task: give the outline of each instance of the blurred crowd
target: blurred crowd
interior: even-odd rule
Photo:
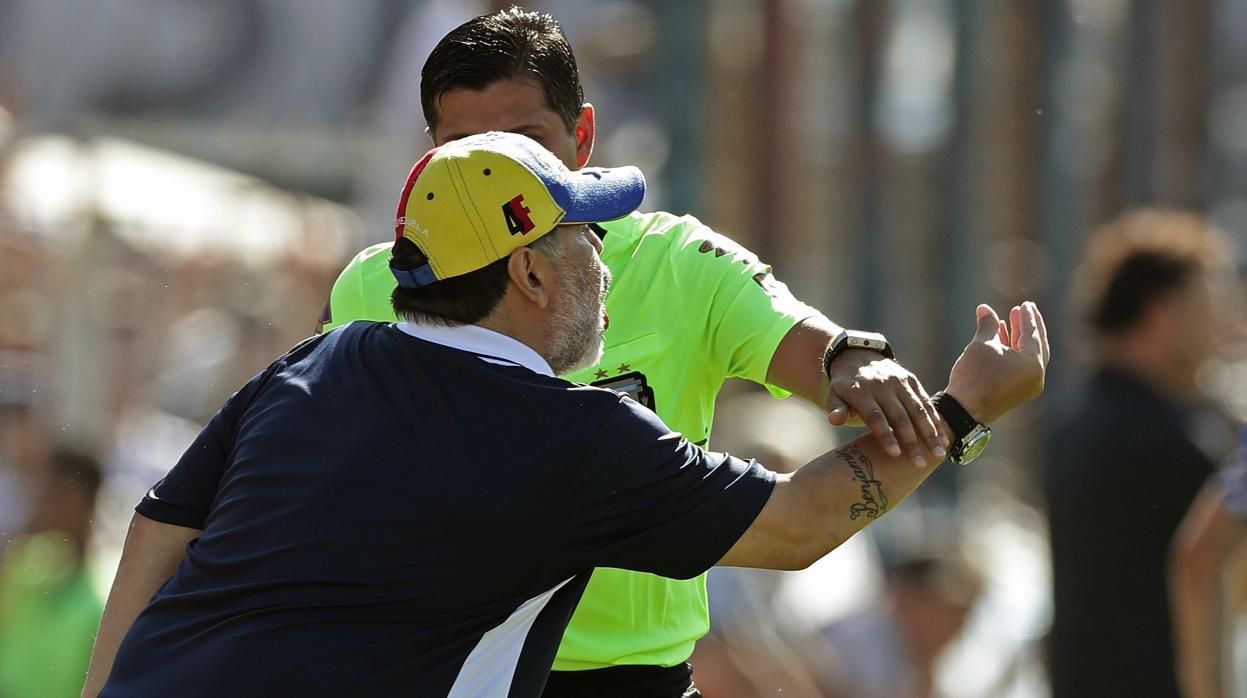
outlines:
[[[136,247],[117,234],[108,220],[88,219],[81,239],[71,246],[58,246],[21,224],[19,212],[5,211],[0,221],[0,696],[77,696],[134,502],[173,464],[224,397],[316,324],[325,292],[338,269],[291,252],[260,266],[200,251],[178,257]]]
[[[1173,695],[1177,688],[1172,555],[1187,508],[1230,460],[1247,410],[1247,342],[1241,248],[1247,204],[1236,199],[1212,212],[1214,202],[1179,201],[1188,211],[1125,212],[1134,201],[1069,222],[1061,202],[1041,217],[1070,227],[1062,237],[984,241],[972,258],[983,265],[1007,257],[1006,281],[976,287],[1007,303],[1011,291],[1041,294],[1063,326],[1052,330],[1056,387],[1037,408],[1003,424],[1001,444],[971,468],[941,472],[918,496],[811,568],[794,574],[718,568],[709,577],[712,629],[691,660],[707,697],[768,695],[879,698]],[[313,329],[337,272],[357,247],[382,238],[395,184],[420,148],[419,129],[394,118],[413,102],[410,75],[441,32],[478,8],[431,0],[407,13],[395,3],[372,3],[355,21],[386,29],[386,70],[355,57],[373,35],[362,30],[332,49],[357,72],[325,77],[324,102],[339,109],[313,128],[311,156],[255,164],[247,151],[270,152],[298,129],[242,124],[243,139],[210,165],[202,160],[227,130],[209,119],[256,95],[241,83],[216,93],[204,84],[187,132],[144,116],[158,148],[111,140],[73,118],[127,94],[118,84],[97,85],[80,62],[61,92],[18,89],[33,64],[0,66],[0,697],[77,695],[133,505],[172,465],[227,394]],[[892,97],[899,142],[890,196],[909,199],[846,253],[823,264],[818,253],[842,239],[797,225],[772,233],[756,229],[734,192],[749,191],[731,157],[754,131],[717,131],[702,160],[690,160],[669,113],[649,114],[638,104],[672,97],[652,80],[662,67],[639,57],[665,49],[654,3],[561,3],[554,4],[588,65],[591,98],[617,121],[604,127],[602,165],[637,155],[657,185],[648,209],[696,201],[679,168],[703,166],[705,180],[728,185],[704,212],[709,222],[774,258],[777,273],[821,307],[879,318],[912,348],[923,379],[970,332],[929,333],[965,287],[922,273],[871,301],[859,299],[862,280],[909,279],[909,266],[881,261],[913,241],[884,234],[911,221],[939,219],[922,203],[949,191],[915,186],[929,132],[904,126],[928,119],[949,139],[965,135],[923,108],[921,85]],[[851,433],[830,431],[819,411],[731,383],[721,397],[711,446],[790,472]],[[1220,605],[1223,636],[1202,651],[1218,655],[1223,695],[1247,695],[1247,630],[1237,627],[1239,592]],[[179,55],[169,62],[131,100],[176,103],[176,81],[193,73],[195,44]],[[712,30],[730,39],[773,6],[733,1]],[[740,77],[740,64],[717,43],[705,53],[717,85]],[[316,109],[291,91],[261,90],[277,115]],[[915,16],[916,35],[939,47],[950,41],[914,3],[896,3]],[[865,257],[879,273],[830,282],[815,274]],[[292,49],[248,77],[262,87],[284,82],[279,67],[303,55]],[[1107,3],[1072,2],[1084,32],[1104,26]],[[340,104],[364,98],[339,88],[371,70],[371,100],[357,115]],[[347,165],[324,141],[352,138],[355,129],[367,132]],[[814,2],[774,4],[824,21],[835,12]],[[830,114],[818,142],[832,148],[848,116]],[[708,107],[751,114],[741,97],[710,96]],[[1242,135],[1214,158],[1225,167],[1247,152]],[[1014,220],[996,203],[960,222]],[[259,14],[296,15],[299,9],[278,2],[250,4]],[[8,17],[45,18],[37,3],[15,3]],[[831,103],[843,89],[811,87],[804,98]],[[852,198],[852,178],[841,174],[832,201]],[[832,171],[837,164],[799,160],[792,169]],[[218,8],[200,20],[226,26],[236,20]],[[621,28],[618,36],[592,28],[605,14]],[[1079,141],[1070,132],[1068,163],[1076,170]],[[119,72],[150,69],[122,55]],[[1230,115],[1246,123],[1243,91]],[[754,177],[798,178],[763,168]],[[1063,265],[1043,286],[1044,265]],[[737,48],[753,57],[766,50],[745,43]],[[810,58],[788,55],[790,68]]]

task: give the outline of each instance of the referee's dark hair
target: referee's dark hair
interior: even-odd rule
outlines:
[[[529,11],[513,6],[508,9],[474,18],[454,29],[441,40],[429,55],[421,75],[421,103],[427,125],[435,132],[438,118],[437,102],[445,92],[458,88],[481,90],[500,80],[527,77],[541,85],[550,108],[560,116],[569,133],[573,132],[584,102],[583,90],[574,54],[558,22],[549,14]]]
[[[508,258],[504,257],[482,268],[469,273],[441,280],[421,288],[396,287],[390,299],[396,316],[419,323],[448,326],[474,324],[491,313],[504,296],[509,282]],[[392,249],[391,265],[399,269],[412,269],[427,263],[427,258],[414,243],[406,238],[399,238]],[[528,246],[556,258],[561,255],[554,233],[548,233]]]
[[[1154,301],[1182,287],[1217,264],[1222,248],[1222,238],[1204,217],[1193,213],[1170,209],[1146,208],[1129,212],[1101,227],[1092,237],[1077,289],[1084,320],[1100,338],[1117,337],[1136,327]]]

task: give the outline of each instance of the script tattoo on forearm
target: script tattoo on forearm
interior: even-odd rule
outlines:
[[[875,519],[886,512],[888,500],[880,481],[875,479],[873,462],[857,447],[853,446],[837,452],[837,456],[846,462],[859,484],[861,501],[853,503],[850,508],[850,520],[856,520],[863,514],[870,519]]]

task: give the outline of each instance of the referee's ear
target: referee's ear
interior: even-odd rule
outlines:
[[[520,247],[510,253],[507,266],[511,284],[521,297],[539,308],[544,309],[550,305],[552,293],[556,287],[554,262],[546,255],[529,247]]]
[[[574,133],[576,144],[576,161],[578,169],[586,166],[591,156],[596,133],[594,106],[587,102],[583,104],[575,126]]]

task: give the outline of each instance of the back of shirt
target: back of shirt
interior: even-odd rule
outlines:
[[[298,345],[230,399],[166,478],[138,505],[140,514],[165,523],[203,529],[174,577],[163,586],[124,639],[104,695],[195,695],[306,694],[535,695],[540,689],[561,633],[592,566],[631,566],[673,576],[694,576],[717,561],[748,526],[768,497],[773,478],[758,466],[695,449],[633,403],[611,392],[569,384],[510,363],[481,357],[406,335],[391,324],[357,323]]]

